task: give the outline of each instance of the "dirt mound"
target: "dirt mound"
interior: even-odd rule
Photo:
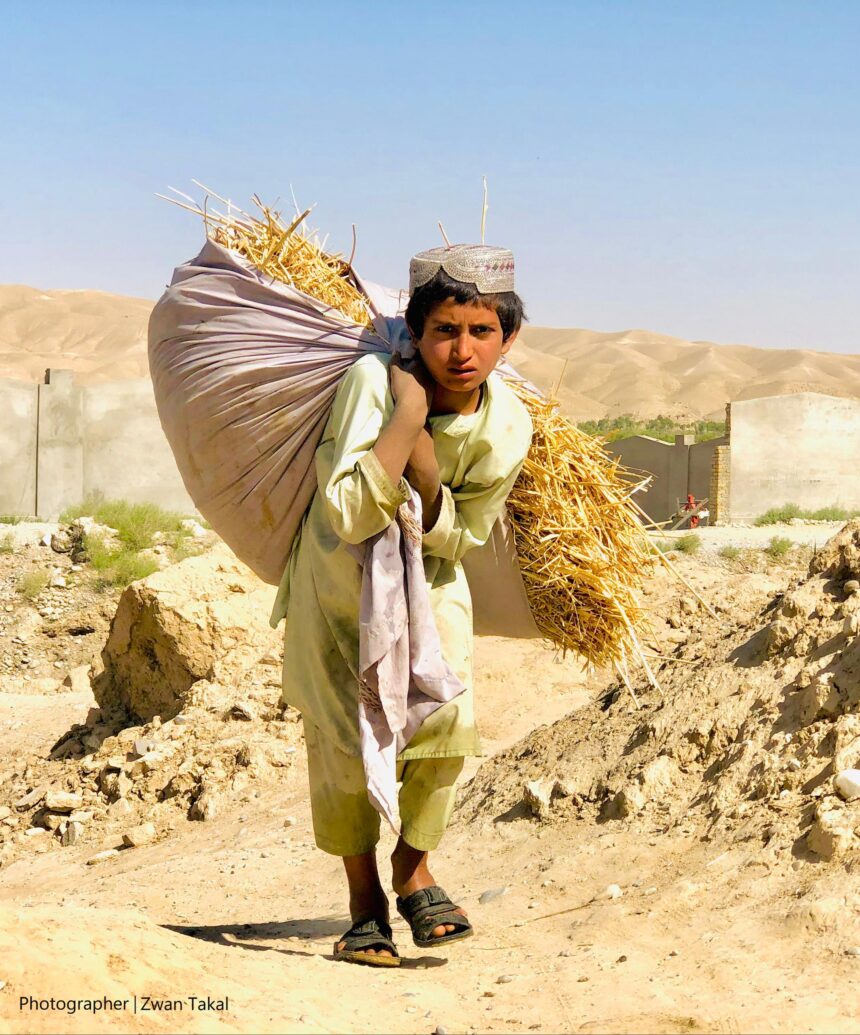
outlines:
[[[644,684],[635,688],[640,708],[620,682],[612,685],[602,699],[553,725],[538,729],[514,747],[486,763],[465,790],[457,815],[467,822],[534,816],[547,824],[578,816],[600,822],[640,823],[651,828],[696,827],[703,840],[760,840],[773,855],[786,850],[806,859],[855,854],[860,847],[860,799],[844,800],[851,792],[837,793],[836,778],[843,770],[860,768],[860,521],[854,519],[813,558],[808,572],[749,616],[711,619],[700,616],[699,635],[677,646],[658,671],[664,697]]]
[[[46,755],[10,763],[0,771],[0,866],[26,854],[82,844],[113,852],[154,840],[186,820],[210,821],[223,808],[282,778],[284,767],[291,767],[301,735],[297,712],[279,706],[279,658],[270,657],[246,674],[242,684],[232,687],[199,679],[187,695],[184,710],[166,722],[157,717],[143,725],[127,725],[128,719],[103,716],[99,709],[92,708],[86,722],[74,725]]]

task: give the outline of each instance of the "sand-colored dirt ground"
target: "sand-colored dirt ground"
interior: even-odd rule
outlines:
[[[505,804],[535,763],[552,779],[569,746],[568,724],[578,716],[606,714],[607,728],[621,729],[630,703],[593,705],[611,681],[608,673],[585,674],[575,661],[558,659],[538,643],[490,638],[476,642],[477,701],[487,759],[471,761],[460,808],[433,866],[437,879],[470,913],[477,935],[443,954],[414,949],[399,917],[393,925],[404,963],[398,971],[380,971],[331,961],[332,942],[348,925],[339,861],[313,847],[301,742],[291,765],[254,775],[210,822],[189,822],[179,813],[160,812],[157,840],[87,866],[96,850],[117,844],[115,831],[99,842],[59,848],[37,835],[0,870],[0,1030],[15,1032],[526,1032],[857,1031],[857,957],[845,953],[860,942],[860,903],[848,865],[795,858],[755,837],[713,841],[697,815],[663,815],[658,801],[631,822],[602,819],[591,809],[561,811],[545,822]],[[84,722],[93,697],[67,688],[45,694],[0,692],[1,768],[44,773],[46,753],[74,721]],[[729,569],[716,558],[676,558],[686,576],[715,606],[726,629],[754,623],[777,591],[805,570],[805,558],[753,572]],[[660,650],[674,652],[676,671],[695,664],[700,629],[710,629],[702,644],[718,643],[721,633],[690,605],[689,597],[662,574],[648,586]],[[128,1000],[127,1006],[93,1015],[21,1007],[25,997]],[[193,1010],[191,997],[213,1000],[209,1011]],[[12,648],[11,624],[3,631],[3,646]],[[381,849],[383,860],[394,839],[386,832]],[[665,792],[680,803],[684,786]]]

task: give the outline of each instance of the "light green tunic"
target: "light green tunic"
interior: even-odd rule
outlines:
[[[386,528],[410,493],[404,479],[395,485],[371,450],[395,406],[388,385],[388,355],[370,354],[356,361],[343,378],[315,458],[318,488],[295,540],[270,619],[273,626],[286,616],[283,701],[299,709],[322,733],[348,754],[359,755],[358,708],[359,611],[362,569],[344,544],[358,544]],[[468,549],[487,541],[528,451],[532,430],[528,411],[500,377],[494,373],[483,387],[480,405],[474,414],[431,416],[430,425],[441,478],[443,498],[438,521],[423,537],[424,567],[432,608],[446,660],[467,689],[427,718],[400,755],[401,759],[481,754],[474,718],[472,683],[472,601],[460,559]]]

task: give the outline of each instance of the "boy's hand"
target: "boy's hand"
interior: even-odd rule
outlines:
[[[392,395],[397,409],[405,410],[419,418],[422,426],[427,418],[432,402],[435,383],[419,356],[405,362],[400,355],[396,353],[389,366],[389,376]]]

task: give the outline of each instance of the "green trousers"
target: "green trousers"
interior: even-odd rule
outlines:
[[[317,846],[328,853],[339,856],[359,855],[373,850],[379,840],[380,817],[368,797],[362,757],[349,755],[324,736],[314,724],[305,718],[303,722],[307,753],[313,826]],[[449,822],[455,799],[455,783],[464,763],[464,756],[414,758],[397,762],[397,778],[400,783],[399,804],[401,819],[401,837],[418,851],[431,851],[437,847]]]

